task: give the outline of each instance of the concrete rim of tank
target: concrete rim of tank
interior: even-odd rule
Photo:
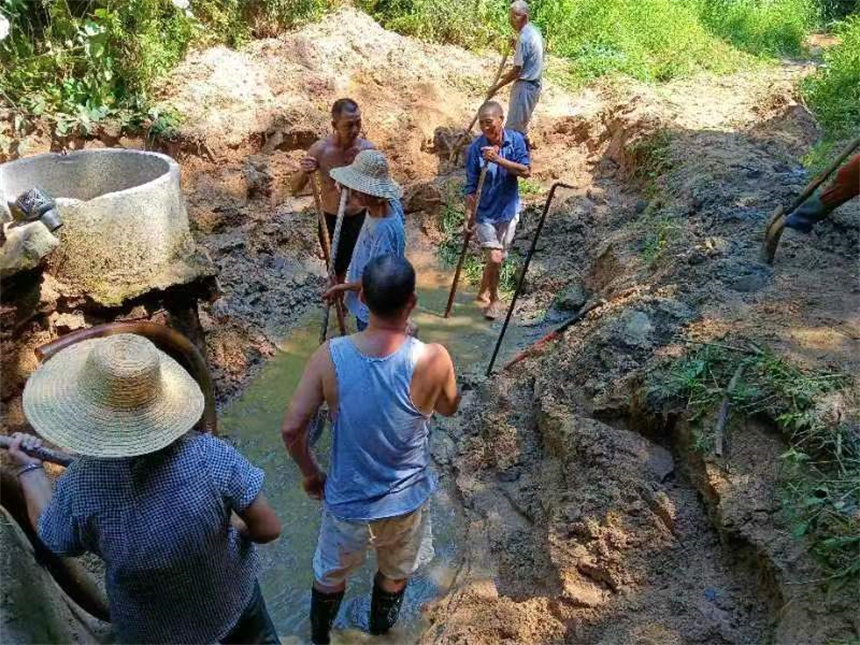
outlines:
[[[58,210],[67,222],[58,232],[61,246],[49,256],[47,270],[63,283],[105,305],[114,306],[153,290],[161,290],[214,274],[215,270],[207,254],[193,243],[180,183],[180,168],[176,161],[164,154],[148,151],[108,148],[36,155],[0,165],[0,189],[8,200],[37,185],[57,200]],[[93,226],[98,227],[99,235],[93,235]]]

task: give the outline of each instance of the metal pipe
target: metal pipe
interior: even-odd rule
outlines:
[[[349,193],[349,189],[342,187],[337,217],[332,242],[329,265],[329,276],[335,275],[335,265],[341,234],[344,216]],[[324,321],[321,329],[320,344],[324,343],[326,339],[331,302],[324,305]],[[345,325],[340,332],[345,335]]]
[[[318,224],[320,232],[320,240],[329,279],[331,285],[336,284],[336,276],[333,262],[331,258],[331,246],[318,183],[318,170],[310,178],[313,196],[318,217]],[[335,302],[336,313],[341,336],[346,334],[345,318],[343,306],[343,302],[338,299]],[[323,343],[327,334],[328,318],[327,313],[323,329],[321,342]]]
[[[52,342],[37,348],[35,352],[38,359],[43,362],[49,360],[58,352],[80,341],[126,333],[137,334],[147,338],[183,365],[199,385],[204,395],[205,405],[201,423],[203,431],[218,435],[217,414],[215,404],[214,387],[209,369],[200,351],[186,336],[171,328],[146,321],[137,322],[118,322],[110,323],[72,332]]]
[[[510,305],[501,331],[496,343],[495,347],[486,372],[486,376],[490,376],[502,342],[508,326],[519,295],[523,286],[526,274],[536,247],[539,238],[545,223],[546,218],[557,188],[562,187],[572,189],[576,187],[561,182],[557,182],[552,185],[543,210],[540,220],[525,261]]]
[[[471,212],[466,214],[467,222],[463,245],[460,253],[446,307],[444,313],[444,318],[448,318],[452,309],[461,272],[468,249],[473,233],[474,222],[479,205],[485,178],[487,171],[487,165],[484,165],[480,173],[473,206]]]
[[[536,342],[520,352],[503,367],[503,371],[508,369],[528,357],[536,354],[543,349],[543,347],[558,338],[571,326],[579,322],[590,312],[606,303],[605,299],[600,299],[583,307],[571,318]]]

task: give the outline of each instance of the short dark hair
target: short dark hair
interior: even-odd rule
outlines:
[[[393,318],[405,308],[415,290],[416,278],[414,268],[406,258],[396,255],[388,254],[373,258],[365,267],[362,278],[362,288],[367,306],[372,313],[383,318]]]
[[[504,116],[504,112],[501,104],[493,100],[489,100],[482,104],[479,110],[479,115],[484,112],[492,110],[497,116],[502,117]]]
[[[345,113],[353,113],[360,110],[357,102],[349,98],[341,98],[334,102],[331,109],[331,114],[333,121]]]

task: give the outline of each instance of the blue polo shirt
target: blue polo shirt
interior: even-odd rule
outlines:
[[[489,163],[476,216],[476,222],[504,223],[511,220],[518,214],[520,207],[518,188],[518,178],[496,163]],[[469,147],[466,160],[466,183],[464,187],[464,195],[471,195],[476,193],[481,168],[486,164],[480,149],[491,145],[485,135],[480,135]],[[522,134],[513,130],[504,129],[500,157],[529,167],[530,164],[529,154]]]

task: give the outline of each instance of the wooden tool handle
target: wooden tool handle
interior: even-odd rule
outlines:
[[[459,279],[472,235],[472,227],[480,202],[481,195],[487,170],[486,164],[481,170],[475,196],[474,204],[470,212],[466,212],[466,220],[467,224],[464,236],[464,242],[459,257],[444,314],[445,319],[449,317],[454,301],[458,285]]]
[[[64,466],[68,466],[74,461],[74,457],[65,452],[52,450],[47,448],[42,447],[33,449],[21,449],[24,453],[34,458]],[[7,436],[0,436],[0,448],[8,450],[11,446],[12,442],[11,438]]]

